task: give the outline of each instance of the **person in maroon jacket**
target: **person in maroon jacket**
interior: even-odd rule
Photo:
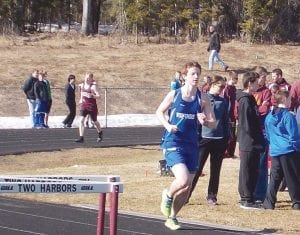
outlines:
[[[229,105],[228,107],[229,115],[229,120],[230,124],[231,134],[229,141],[224,157],[227,158],[233,158],[235,157],[234,152],[235,154],[237,136],[236,138],[236,116],[234,111],[235,107],[236,97],[236,85],[238,81],[238,74],[236,71],[232,70],[228,73],[229,77],[226,86],[223,92],[223,96],[227,101]]]
[[[272,74],[272,77],[273,83],[271,83],[268,87],[270,90],[274,84],[276,84],[278,85],[280,90],[286,90],[290,91],[291,87],[291,86],[283,77],[283,73],[281,69],[279,68],[277,68],[273,70],[271,74]]]
[[[300,105],[300,80],[297,81],[292,84],[290,93],[291,97],[291,105],[290,110],[295,112],[296,113]]]
[[[263,132],[265,140],[264,151],[261,152],[260,157],[260,162],[259,173],[256,186],[255,193],[255,200],[260,203],[264,200],[267,191],[268,181],[268,143],[265,135],[264,126],[265,119],[270,110],[272,105],[271,100],[272,95],[271,91],[267,88],[266,83],[266,78],[268,74],[266,68],[260,66],[254,68],[255,72],[259,74],[258,83],[259,89],[253,94],[257,104],[260,120],[261,128]]]

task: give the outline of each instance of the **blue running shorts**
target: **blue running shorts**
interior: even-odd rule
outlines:
[[[167,163],[167,166],[172,167],[177,164],[182,163],[186,165],[190,173],[194,173],[196,172],[198,168],[199,159],[199,147],[197,146],[193,146],[195,147],[188,145],[190,146],[180,147],[170,147],[166,148],[163,150],[164,154],[164,157]]]

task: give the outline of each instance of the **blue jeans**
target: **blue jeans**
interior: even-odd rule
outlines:
[[[31,127],[34,127],[35,122],[35,118],[36,112],[35,114],[36,104],[36,100],[31,99],[27,99],[27,102],[29,110],[30,117]]]
[[[45,115],[47,108],[47,103],[46,101],[42,101],[37,99],[36,102],[35,110],[34,123],[34,127],[43,127],[45,126],[45,122],[44,121]]]
[[[259,171],[255,192],[254,198],[257,200],[264,200],[266,195],[268,184],[268,143],[266,138],[265,136],[265,141],[264,150],[260,155],[260,162]]]
[[[218,52],[215,50],[211,50],[211,52],[209,58],[209,64],[208,69],[211,70],[213,69],[213,66],[215,62],[218,62],[223,68],[224,70],[227,66],[219,56]]]

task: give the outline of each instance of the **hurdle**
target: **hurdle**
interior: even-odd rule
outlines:
[[[106,193],[110,194],[109,224],[110,235],[117,235],[117,226],[118,204],[119,193],[123,193],[123,184],[120,180],[120,176],[112,175],[9,175],[0,175],[0,193],[99,193],[99,200],[96,235],[104,235],[105,203],[106,205]]]

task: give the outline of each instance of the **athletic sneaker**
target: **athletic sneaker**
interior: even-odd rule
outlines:
[[[256,204],[253,202],[241,201],[240,206],[240,208],[245,209],[260,209],[263,207],[260,205]]]
[[[173,201],[173,198],[168,197],[167,193],[167,189],[165,189],[164,191],[163,189],[162,196],[161,207],[161,211],[163,215],[169,217],[171,213]]]
[[[80,136],[79,139],[76,139],[75,142],[79,143],[83,143],[84,141],[84,137],[82,136]]]
[[[103,139],[103,131],[100,131],[98,134],[97,142],[101,142]]]
[[[165,225],[165,226],[172,230],[177,230],[181,228],[181,226],[179,224],[177,219],[176,218],[172,218],[170,217],[166,220]]]
[[[300,210],[300,204],[299,203],[295,203],[292,205],[292,209],[295,210]]]

